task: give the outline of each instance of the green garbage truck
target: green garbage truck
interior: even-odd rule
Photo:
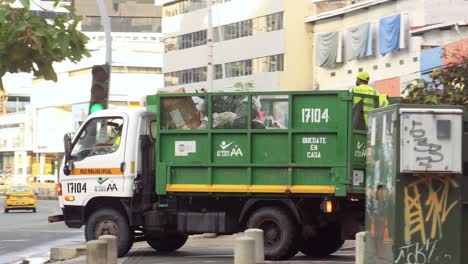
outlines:
[[[346,239],[354,239],[354,234],[364,228],[365,189],[367,136],[362,110],[353,112],[353,96],[347,91],[305,91],[301,92],[264,92],[165,94],[148,96],[146,109],[110,109],[93,113],[86,119],[73,137],[67,134],[64,139],[65,153],[57,187],[62,215],[49,217],[50,222],[63,220],[69,228],[79,228],[84,225],[86,240],[91,240],[105,234],[115,234],[118,238],[118,255],[124,256],[135,241],[146,241],[154,249],[160,251],[174,251],[183,246],[189,235],[206,233],[233,234],[249,228],[264,229],[265,255],[267,259],[288,259],[300,251],[311,256],[326,256],[338,250]]]

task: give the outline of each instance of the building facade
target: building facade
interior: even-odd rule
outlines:
[[[357,73],[361,71],[366,71],[370,73],[371,82],[378,90],[391,96],[401,96],[404,89],[409,82],[426,74],[435,68],[444,66],[446,62],[442,55],[442,49],[454,50],[456,46],[466,42],[468,37],[467,16],[460,10],[467,10],[468,2],[461,0],[448,1],[434,0],[385,0],[363,1],[347,1],[329,0],[314,3],[314,12],[306,18],[305,22],[313,34],[312,44],[313,48],[314,74],[314,82],[321,90],[332,89],[346,89],[354,86]]]
[[[285,0],[217,0],[212,3],[211,13],[213,33],[213,82],[212,91],[254,90],[259,91],[292,90],[313,90],[311,54],[312,50],[309,44],[310,33],[305,28],[309,25],[303,23],[303,18],[309,14],[310,1],[304,0],[289,1]],[[163,1],[163,18],[162,27],[165,48],[164,57],[164,77],[166,90],[174,90],[182,87],[189,92],[203,89],[209,91],[210,87],[207,81],[207,71],[209,47],[207,43],[208,35],[208,18],[210,10],[207,6],[207,1],[185,0]]]

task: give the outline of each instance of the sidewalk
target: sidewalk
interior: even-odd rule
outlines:
[[[199,264],[208,263],[233,264],[233,255],[234,241],[236,237],[241,236],[241,234],[226,236],[220,236],[212,238],[208,238],[202,235],[197,235],[191,236],[187,242],[183,247],[176,251],[168,253],[162,253],[153,249],[145,242],[139,242],[134,244],[131,251],[125,257],[118,260],[118,264],[151,264],[155,263],[162,264],[173,264],[184,263]],[[265,261],[265,263],[280,263],[285,264],[289,263],[293,264],[320,263],[324,261],[328,263],[354,263],[354,241],[346,241],[342,249],[336,254],[321,260],[308,257],[300,253],[290,260],[286,261]],[[81,264],[86,263],[86,258],[83,256],[78,258],[62,262],[53,262],[64,264]]]
[[[165,264],[188,263],[233,263],[234,245],[234,241],[236,237],[241,236],[241,234],[227,236],[219,236],[215,238],[207,238],[202,235],[191,236],[185,245],[177,251],[169,253],[161,253],[154,250],[145,242],[136,243],[126,259],[118,263],[127,264],[146,264],[161,263]],[[336,263],[354,263],[354,253],[355,241],[346,241],[341,250],[346,256],[332,256],[328,258],[326,262],[332,263],[333,260],[344,261]],[[281,264],[292,263],[296,264],[305,263],[312,263],[316,260],[299,253],[296,257],[288,261],[265,261],[265,263],[283,263]]]

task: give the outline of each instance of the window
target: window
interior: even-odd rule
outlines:
[[[158,33],[162,32],[161,25],[161,18],[151,17],[110,17],[111,28],[113,32],[151,32]],[[102,32],[103,28],[100,21],[100,17],[85,17],[82,22],[82,31],[89,31]]]
[[[223,69],[222,64],[216,64],[218,65],[214,65],[215,79],[222,79],[223,77]]]
[[[284,71],[284,54],[280,54],[276,55],[246,60],[234,62],[226,63],[225,66],[225,71],[226,78],[242,76],[249,75],[260,72],[267,72]]]
[[[274,14],[266,16],[266,31],[273,31],[283,29],[283,13],[277,13],[275,14]]]
[[[213,38],[215,42],[240,38],[254,35],[256,33],[273,31],[283,29],[283,12],[256,18],[233,23],[218,27],[213,28]],[[167,38],[165,41],[165,51],[178,50],[207,44],[207,30],[203,30],[196,32],[182,35],[175,37]]]
[[[185,49],[194,47],[204,45],[207,43],[207,31],[205,30],[201,30],[203,31],[199,31],[182,35],[180,36],[167,38],[164,40],[165,46],[165,51],[167,52],[169,51]]]
[[[166,87],[175,85],[193,83],[206,81],[206,76],[207,68],[205,67],[199,67],[201,68],[196,68],[190,69],[174,72],[166,73],[164,74],[165,84]]]
[[[178,0],[180,1],[175,1],[170,4],[166,5],[163,6],[163,12],[164,16],[168,17],[170,16],[174,16],[185,13],[204,8],[206,7],[206,0]],[[219,4],[219,1],[214,2]]]
[[[79,133],[77,142],[73,145],[72,155],[75,159],[80,160],[89,156],[106,154],[118,151],[122,135],[123,119],[121,118],[95,118],[86,124],[86,127]]]

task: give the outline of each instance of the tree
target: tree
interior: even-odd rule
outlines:
[[[6,73],[31,72],[37,77],[43,78],[49,80],[57,81],[57,75],[53,67],[53,63],[62,61],[67,59],[73,62],[78,62],[85,56],[89,57],[90,53],[85,46],[88,40],[84,34],[77,30],[77,25],[83,18],[76,15],[74,6],[64,5],[62,7],[70,12],[67,14],[58,14],[52,19],[46,19],[45,17],[35,16],[30,14],[30,0],[20,0],[23,8],[13,8],[11,5],[15,0],[0,0],[0,95],[5,92],[3,85],[2,78]],[[60,0],[54,0],[54,8],[58,7]]]
[[[444,104],[461,105],[468,110],[468,56],[467,54],[444,51],[443,56],[451,58],[454,62],[450,63],[444,68],[435,68],[429,75],[429,80],[420,78],[415,80],[406,86],[404,92],[406,95],[402,102],[406,103],[427,104]]]

